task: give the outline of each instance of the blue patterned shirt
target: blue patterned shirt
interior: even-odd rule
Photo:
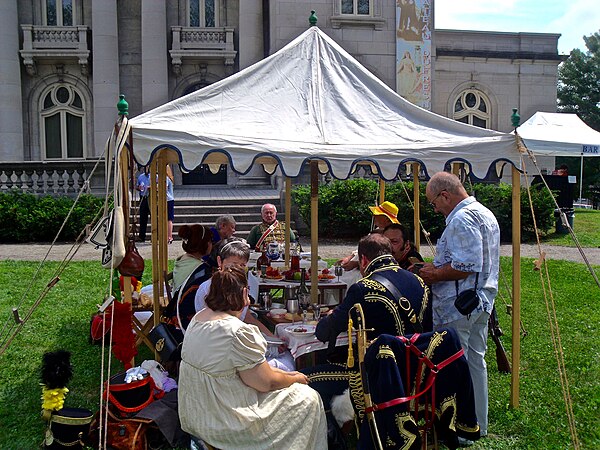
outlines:
[[[479,273],[477,291],[482,301],[476,310],[491,312],[498,289],[500,232],[498,223],[493,213],[471,196],[458,204],[446,218],[446,227],[436,246],[436,255],[433,261],[434,266],[439,267],[449,263],[453,269],[471,273],[467,278],[458,282],[459,292],[473,288],[475,283],[476,273]],[[443,281],[432,284],[432,295],[433,323],[435,327],[457,320],[463,317],[453,305],[456,298],[456,286],[455,281]]]

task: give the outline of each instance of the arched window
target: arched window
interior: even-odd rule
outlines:
[[[491,128],[491,120],[490,101],[481,91],[474,89],[468,89],[459,94],[454,103],[453,118],[458,121],[484,128]]]
[[[73,87],[66,85],[55,85],[42,96],[40,110],[42,154],[45,159],[58,159],[85,158],[85,106],[81,96]]]
[[[43,24],[49,26],[70,26],[77,25],[76,14],[76,0],[42,0],[42,8]]]
[[[190,27],[214,27],[218,25],[219,21],[218,13],[219,9],[219,0],[187,0],[188,4],[188,18]]]

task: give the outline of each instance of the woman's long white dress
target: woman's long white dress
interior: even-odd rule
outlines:
[[[245,323],[232,316],[222,319],[200,322],[193,318],[186,332],[182,350],[178,396],[180,421],[184,430],[214,446],[223,449],[327,449],[326,421],[322,403],[319,394],[308,386],[296,383],[287,388],[264,393],[259,392],[243,383],[238,372],[252,368],[265,361],[266,342],[257,327]]]

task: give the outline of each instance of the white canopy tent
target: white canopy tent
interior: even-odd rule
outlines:
[[[444,170],[452,162],[465,163],[472,173],[482,178],[499,163],[512,165],[513,181],[513,362],[517,368],[520,356],[519,329],[520,307],[520,155],[514,135],[470,126],[426,111],[406,101],[373,75],[317,27],[312,27],[280,51],[228,78],[147,112],[129,121],[134,156],[138,163],[151,166],[151,178],[165,179],[165,164],[177,163],[185,170],[192,170],[200,164],[228,164],[239,173],[247,173],[253,164],[261,164],[271,173],[278,165],[286,179],[286,220],[289,224],[289,206],[290,177],[297,177],[307,161],[311,168],[311,251],[317,253],[318,171],[329,172],[338,179],[346,179],[359,164],[368,164],[382,179],[393,180],[399,172],[402,164],[411,163],[413,176],[418,177],[420,165],[430,174]],[[159,183],[151,186],[154,300],[156,312],[167,263],[165,183]],[[513,370],[512,404],[518,406],[518,370]],[[316,258],[313,258],[312,285],[317,285]],[[419,229],[419,201],[415,205],[415,229]],[[418,200],[418,183],[414,195]]]
[[[258,157],[269,155],[274,158],[285,176],[294,177],[298,175],[304,162],[317,157],[327,164],[333,176],[340,179],[347,178],[356,162],[371,161],[384,179],[391,180],[397,175],[400,163],[417,160],[433,172],[443,170],[445,162],[460,159],[468,162],[474,172],[482,176],[496,161],[510,161],[519,167],[519,155],[513,136],[464,124],[432,113],[409,103],[373,75],[317,27],[312,27],[280,51],[226,79],[152,110],[132,119],[134,154],[139,163],[146,164],[151,160],[153,152],[165,147],[176,150],[181,167],[191,170],[201,163],[216,161],[208,155],[216,151],[223,153],[235,171],[245,174]]]
[[[532,117],[520,126],[517,130],[518,135],[522,138],[527,148],[535,154],[553,156],[564,156],[581,157],[580,182],[580,190],[579,197],[582,197],[583,175],[583,157],[600,157],[600,133],[587,125],[575,114],[536,112]]]

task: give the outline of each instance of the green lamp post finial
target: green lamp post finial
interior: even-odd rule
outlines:
[[[118,111],[120,116],[124,116],[128,115],[128,107],[129,107],[128,103],[125,99],[125,95],[124,94],[120,94],[119,96],[120,100],[117,104]]]
[[[517,108],[513,108],[512,110],[513,112],[511,116],[511,119],[512,125],[515,129],[516,128],[520,125],[520,115],[518,114],[518,110]]]
[[[316,11],[315,10],[311,10],[311,14],[309,18],[309,22],[311,26],[316,26],[317,22],[318,19],[316,15]]]

